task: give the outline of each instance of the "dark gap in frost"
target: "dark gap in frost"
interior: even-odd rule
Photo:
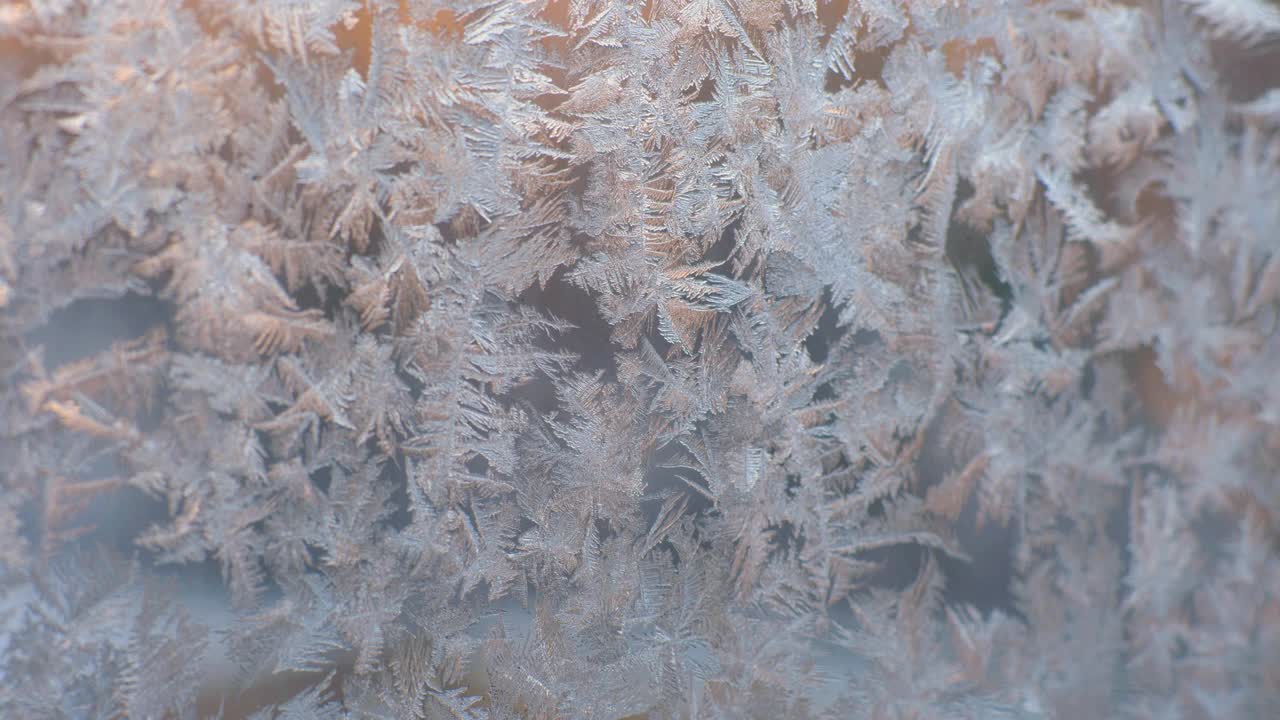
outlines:
[[[851,339],[853,349],[864,349],[881,342],[882,338],[881,334],[877,331],[872,329],[862,328],[854,333]]]
[[[910,586],[918,577],[925,554],[928,550],[921,546],[913,543],[902,543],[873,549],[858,554],[858,559],[865,562],[872,562],[878,567],[863,580],[867,586],[888,589],[899,592]]]
[[[320,491],[327,496],[332,483],[332,466],[326,465],[309,473],[309,478],[313,485]]]
[[[353,255],[359,255],[371,257],[377,257],[387,245],[387,241],[386,232],[382,225],[381,220],[375,219],[371,224],[366,241],[364,251],[358,253],[349,248],[347,254],[344,259],[344,263],[349,264]]]
[[[20,522],[20,535],[34,546],[46,551],[53,549],[58,551],[50,559],[71,550],[86,549],[96,545],[110,548],[125,555],[139,551],[145,566],[154,565],[153,554],[135,544],[139,533],[169,519],[166,502],[132,486],[120,485],[102,491],[83,499],[88,505],[77,512],[65,512],[54,518],[46,517],[41,499],[37,497],[19,506],[16,513]],[[121,476],[113,457],[106,456],[95,468],[75,479],[81,481],[100,480]],[[65,533],[72,531],[81,532],[55,547],[45,546],[45,540],[55,533]],[[69,478],[64,487],[73,490],[78,483]],[[53,528],[45,525],[50,518],[56,523]],[[72,499],[66,502],[74,510]]]
[[[395,163],[383,170],[382,173],[389,176],[398,177],[408,175],[414,168],[419,166],[420,161],[414,160],[403,160]]]
[[[651,552],[658,551],[671,559],[672,567],[678,571],[682,564],[682,559],[676,547],[667,539],[665,539],[656,544]]]
[[[824,91],[829,94],[835,94],[855,86],[858,79],[858,74],[856,70],[852,77],[846,77],[832,70],[828,69],[825,74],[824,79]]]
[[[953,202],[953,208],[958,208],[970,199],[976,194],[976,189],[968,178],[962,177],[958,177]]]
[[[290,296],[293,300],[298,310],[304,311],[322,309],[324,306],[324,300],[319,290],[310,283],[306,283],[290,292]]]
[[[492,221],[484,218],[474,206],[468,205],[463,207],[447,219],[435,223],[435,227],[440,233],[444,243],[454,245],[465,239],[475,237],[492,225]]]
[[[943,598],[948,604],[973,606],[985,617],[997,609],[1010,617],[1021,617],[1013,592],[1014,566],[1012,550],[1016,539],[1012,524],[1004,525],[989,520],[979,528],[977,521],[977,503],[970,499],[957,524],[957,537],[972,560],[967,562],[943,553],[937,553],[941,568],[947,578]]]
[[[885,517],[887,511],[885,498],[878,498],[867,505],[867,517],[875,519],[880,519]]]
[[[272,447],[279,444],[274,442],[270,434],[265,430],[254,428],[251,431],[258,446],[262,450],[261,457],[262,463],[264,467],[269,467],[278,462],[288,462],[288,457],[278,457],[278,453]]]
[[[596,530],[597,536],[602,543],[618,534],[613,530],[608,518],[597,518],[593,521]]]
[[[673,346],[660,332],[651,332],[646,335],[644,339],[648,340],[657,354],[665,360]]]
[[[718,239],[708,249],[704,255],[704,259],[709,262],[726,263],[730,259],[737,247],[737,234],[742,224],[741,218],[735,218],[722,230]],[[729,274],[726,269],[719,269],[720,274]]]
[[[611,340],[612,328],[599,312],[595,300],[588,292],[568,281],[561,271],[557,271],[544,287],[536,285],[530,287],[520,297],[521,304],[543,311],[558,319],[568,321],[574,328],[552,340],[547,349],[567,350],[578,356],[577,369],[586,372],[605,371],[612,376],[617,370],[614,358],[617,349]]]
[[[232,140],[229,135],[219,146],[215,154],[221,160],[229,166],[234,162],[234,149]]]
[[[363,80],[367,81],[372,47],[372,25],[368,3],[363,3],[360,8],[353,13],[354,17],[350,26],[339,21],[331,27],[339,51],[352,53],[351,63],[353,68],[358,72]]]
[[[287,89],[270,65],[260,60],[253,63],[254,75],[257,87],[262,88],[266,93],[269,100],[273,102],[279,101],[285,97]],[[291,123],[288,129],[289,146],[295,145],[302,142],[302,135]],[[265,48],[255,42],[251,41],[247,44],[256,50],[255,54],[264,52]]]
[[[539,527],[537,523],[527,516],[522,515],[519,519],[518,525],[515,531],[515,536],[517,539],[535,528]]]
[[[173,312],[172,305],[155,297],[131,291],[117,298],[80,298],[51,313],[46,324],[26,334],[26,341],[44,346],[44,364],[50,369],[88,357],[108,349],[114,342],[138,339],[156,325],[164,325],[168,331],[168,337],[172,338]]]
[[[654,454],[647,467],[644,476],[645,499],[641,502],[647,526],[651,527],[656,520],[663,504],[671,493],[684,493],[688,498],[684,513],[696,517],[701,517],[711,510],[713,504],[707,493],[707,484],[705,478],[685,468],[672,467],[665,464],[674,457],[674,451],[670,449],[662,449]],[[704,491],[699,492],[691,484]]]
[[[849,0],[829,0],[818,4],[817,17],[822,26],[822,36],[824,47],[840,21],[844,19],[848,11]]]
[[[689,98],[689,102],[698,103],[711,102],[714,98],[717,86],[716,81],[713,77],[707,76],[698,83],[693,95]]]
[[[335,322],[342,311],[348,291],[337,286],[318,286],[314,283],[307,282],[290,293],[299,310],[320,310],[328,321]]]
[[[144,550],[139,553],[145,569],[162,579],[178,581],[186,590],[197,590],[202,594],[214,594],[226,602],[217,602],[218,607],[231,607],[230,589],[224,581],[221,563],[213,553],[198,561],[190,561],[179,564],[173,563],[156,563],[154,553],[148,550]]]
[[[883,70],[892,48],[887,46],[870,51],[855,53],[854,58],[854,63],[855,74],[854,81],[855,85],[860,81],[874,81],[882,88],[887,89],[883,76]]]
[[[288,410],[290,406],[288,404],[275,400],[264,397],[263,402],[272,415],[279,415]]]
[[[992,251],[987,235],[953,218],[946,233],[945,250],[947,257],[954,267],[965,276],[974,277],[991,293],[1000,300],[1002,315],[1010,309],[1013,299],[1012,286],[1002,277]],[[961,180],[955,205],[960,206],[967,181]]]
[[[302,545],[307,556],[306,567],[315,568],[320,567],[329,560],[329,553],[321,546],[305,540]]]
[[[471,474],[477,476],[486,476],[490,467],[488,459],[482,455],[475,455],[464,463],[465,469]]]
[[[785,520],[780,523],[767,525],[763,531],[767,534],[770,546],[769,559],[780,558],[785,561],[790,559],[794,553],[797,559],[801,556],[806,540],[802,532],[798,530],[791,521]]]
[[[411,399],[417,400],[427,384],[413,372],[406,368],[405,363],[396,363],[394,371],[395,376],[408,388]]]
[[[148,435],[160,429],[165,420],[166,412],[170,405],[170,399],[174,391],[168,386],[167,377],[161,379],[156,388],[154,397],[149,406],[143,407],[141,413],[134,418],[134,424],[137,430],[144,436]],[[168,334],[169,344],[172,345],[172,334]]]
[[[555,384],[550,378],[540,374],[511,389],[504,397],[512,403],[524,406],[537,416],[552,415],[558,408],[558,401]]]
[[[920,431],[925,433],[921,453],[916,464],[916,468],[922,498],[931,489],[942,482],[949,468],[957,472],[966,461],[960,463],[952,455],[952,451],[947,445],[947,438],[943,432],[943,427],[946,423],[945,413],[939,413],[931,422]]]
[[[808,355],[813,363],[820,364],[826,361],[830,353],[831,348],[838,343],[846,330],[839,325],[840,308],[835,304],[829,287],[824,287],[820,300],[823,310],[820,315],[816,328],[804,339],[803,344]]]
[[[1089,360],[1084,365],[1081,371],[1080,381],[1080,392],[1082,397],[1087,400],[1091,398],[1093,390],[1096,385],[1096,370],[1095,372],[1093,361]]]
[[[1127,486],[1121,493],[1121,501],[1113,507],[1106,524],[1106,536],[1121,551],[1122,581],[1118,585],[1117,595],[1114,599],[1116,603],[1123,603],[1126,595],[1132,588],[1128,579],[1132,570],[1134,560],[1132,536],[1133,500],[1134,494]]]
[[[801,485],[801,477],[797,474],[791,473],[786,475],[785,480],[784,493],[790,498],[796,497],[799,492]]]
[[[916,373],[910,363],[904,360],[900,360],[892,366],[888,375],[888,382],[894,384],[905,384],[909,383]]]
[[[1267,92],[1280,86],[1280,74],[1276,70],[1280,65],[1280,43],[1274,39],[1252,46],[1242,46],[1226,38],[1220,38],[1210,41],[1210,52],[1220,71],[1218,78],[1223,86],[1224,94],[1230,102],[1243,103],[1255,100]]]
[[[406,528],[412,523],[413,515],[407,484],[414,481],[408,475],[405,464],[405,460],[402,453],[398,453],[394,459],[383,463],[379,473],[381,481],[390,484],[391,489],[390,499],[392,511],[386,520],[394,530],[402,530]]]
[[[834,387],[831,382],[824,382],[818,386],[813,395],[813,402],[824,402],[836,399],[837,397]]]
[[[90,511],[96,517],[106,519],[95,528],[99,541],[128,553],[133,551],[139,528],[144,530],[160,523],[167,522],[170,518],[166,502],[135,487],[124,485],[95,502]]]

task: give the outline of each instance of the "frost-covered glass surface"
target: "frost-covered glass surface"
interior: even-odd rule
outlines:
[[[1280,4],[1266,0],[10,0],[0,6],[0,709],[5,718],[952,719],[1265,718],[1280,704]]]

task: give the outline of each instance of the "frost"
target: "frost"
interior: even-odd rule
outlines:
[[[1280,343],[1280,7],[1271,0],[1046,1],[828,0],[243,0],[18,0],[0,11],[0,608],[0,713],[6,717],[659,718],[1261,718],[1280,701],[1280,385],[1274,378]]]

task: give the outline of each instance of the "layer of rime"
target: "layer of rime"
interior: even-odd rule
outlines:
[[[8,0],[0,9],[0,716],[16,718],[929,719],[1266,718],[1280,703],[1280,3],[1264,0]]]

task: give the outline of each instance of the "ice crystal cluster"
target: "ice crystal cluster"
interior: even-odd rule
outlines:
[[[7,0],[0,4],[0,708],[3,718],[942,719],[1255,719],[1276,716],[1280,696],[1280,3],[1262,0]]]

